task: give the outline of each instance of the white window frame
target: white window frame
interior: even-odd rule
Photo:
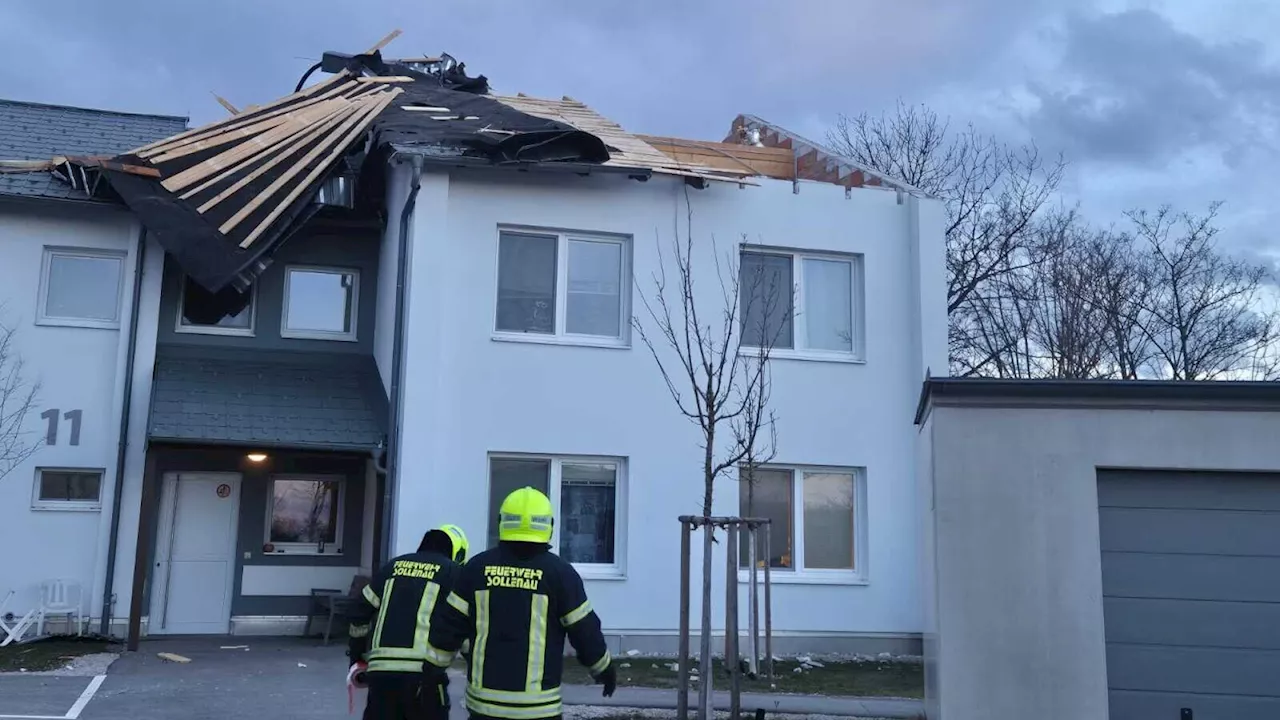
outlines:
[[[739,271],[741,275],[741,256],[745,253],[791,256],[794,289],[794,299],[792,321],[792,348],[771,348],[770,358],[859,363],[865,362],[865,298],[864,255],[860,253],[843,253],[757,245],[744,243],[739,246]],[[851,352],[800,347],[807,337],[805,298],[804,260],[826,260],[850,263],[852,276],[850,284],[851,322],[852,327]],[[758,349],[743,342],[740,349],[745,354],[753,354]]]
[[[178,299],[177,316],[175,320],[175,333],[245,337],[254,337],[256,332],[256,321],[258,298],[258,288],[256,283],[250,287],[249,318],[249,326],[245,328],[226,327],[222,326],[189,324],[184,322],[185,294],[186,284],[189,280],[187,276],[182,275],[178,292]]]
[[[492,478],[492,461],[497,460],[536,460],[549,461],[548,497],[551,502],[555,519],[551,541],[552,551],[559,554],[560,548],[562,477],[562,464],[612,464],[616,467],[615,484],[615,516],[614,563],[572,563],[584,579],[622,580],[626,578],[627,500],[627,461],[625,457],[610,456],[491,452],[486,463],[486,508],[494,504]],[[492,517],[487,520],[491,524],[497,522],[497,518]],[[485,530],[487,539],[490,528],[487,524]]]
[[[632,240],[631,236],[593,232],[583,232],[528,226],[500,225],[495,237],[494,268],[494,282],[491,295],[493,306],[491,327],[493,340],[500,341],[586,346],[608,348],[629,348],[632,293]],[[500,287],[501,237],[505,233],[553,237],[557,240],[555,290],[555,326],[552,334],[527,333],[498,330],[498,294]],[[569,243],[574,240],[616,244],[620,246],[619,309],[619,337],[568,333],[565,328],[567,323]]]
[[[102,468],[86,468],[55,466],[43,466],[35,468],[31,509],[42,511],[99,512],[102,508],[102,498],[106,482],[106,470]],[[99,491],[97,500],[55,500],[41,499],[40,494],[42,477],[46,473],[69,473],[98,475],[99,481]]]
[[[273,552],[264,554],[271,556],[288,555],[337,556],[343,555],[346,503],[347,477],[340,475],[330,475],[311,473],[283,473],[268,476],[263,546],[270,543],[273,547]],[[272,508],[274,497],[274,485],[277,480],[292,481],[328,482],[337,484],[337,521],[335,531],[335,543],[320,548],[318,543],[273,542],[271,538],[272,522]]]
[[[761,471],[784,471],[792,473],[792,568],[770,567],[771,582],[787,584],[869,585],[868,560],[868,525],[866,468],[789,464],[769,464],[758,466]],[[854,569],[808,569],[804,567],[804,502],[803,487],[805,473],[828,473],[851,474],[854,480],[854,516],[853,521]],[[740,508],[742,495],[745,491],[745,482],[740,480],[736,505]],[[739,562],[739,574],[742,579],[749,579],[749,569]],[[740,542],[746,542],[746,532]],[[744,470],[739,468],[739,479]]]
[[[358,341],[358,322],[360,306],[360,274],[359,269],[348,267],[293,264],[285,266],[280,327],[280,337],[290,339],[323,340],[353,342]],[[350,308],[350,332],[333,332],[314,330],[291,330],[288,326],[288,316],[290,303],[291,277],[293,271],[347,275],[352,276],[352,302]]]
[[[84,247],[58,246],[45,246],[43,250],[42,263],[38,295],[36,325],[98,329],[119,329],[121,325],[122,305],[126,275],[126,266],[127,252],[107,249]],[[116,260],[120,267],[116,294],[114,319],[108,320],[51,316],[47,314],[51,267],[55,257],[106,259]]]

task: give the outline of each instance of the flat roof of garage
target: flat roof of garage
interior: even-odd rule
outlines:
[[[986,378],[938,377],[924,380],[915,417],[915,424],[922,424],[934,406],[990,407],[1029,407],[1262,411],[1280,411],[1280,382],[1218,381],[1008,379]]]

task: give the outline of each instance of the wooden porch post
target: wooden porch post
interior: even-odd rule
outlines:
[[[152,554],[150,545],[157,512],[157,499],[159,487],[157,473],[156,450],[148,445],[145,458],[143,480],[141,494],[134,570],[128,626],[127,647],[128,651],[137,651],[140,639],[140,626],[143,609],[144,589]]]

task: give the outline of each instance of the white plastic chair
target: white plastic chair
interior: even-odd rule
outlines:
[[[83,636],[82,587],[78,581],[66,579],[53,579],[41,582],[41,605],[37,613],[37,635],[42,638],[45,634],[44,629],[46,620],[51,616],[65,616],[69,625],[74,617],[77,636]]]
[[[5,616],[9,613],[8,606],[15,594],[11,589],[0,604],[0,647],[4,647],[12,643],[21,642],[28,629],[35,621],[38,609],[30,609],[21,617],[12,622],[6,621]]]

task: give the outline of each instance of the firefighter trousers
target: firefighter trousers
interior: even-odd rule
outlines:
[[[448,678],[442,673],[437,677],[411,673],[369,672],[367,676],[368,691],[363,720],[447,720],[449,713],[449,701],[447,689]]]

